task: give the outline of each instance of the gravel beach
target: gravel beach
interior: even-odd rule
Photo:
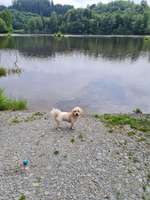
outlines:
[[[67,123],[62,125],[60,130],[55,130],[53,121],[50,117],[49,113],[34,113],[26,111],[27,112],[0,112],[0,200],[77,200],[103,200],[107,199],[114,200],[150,200],[150,137],[146,137],[146,139],[142,140],[143,134],[139,132],[138,135],[130,136],[127,134],[129,127],[122,129],[118,129],[111,132],[97,119],[89,115],[85,116],[77,122],[74,130],[69,130]],[[19,162],[25,159],[31,161],[26,169],[21,169]]]

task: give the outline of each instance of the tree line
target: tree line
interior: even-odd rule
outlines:
[[[84,8],[75,8],[71,5],[66,5],[54,4],[53,1],[45,0],[14,0],[11,6],[7,7],[4,6],[0,6],[0,32],[3,33],[9,32],[32,33],[54,33],[61,32],[65,34],[128,34],[143,35],[150,34],[150,8],[146,1],[142,0],[140,4],[137,4],[132,1],[114,1],[106,4],[100,3],[91,5]]]

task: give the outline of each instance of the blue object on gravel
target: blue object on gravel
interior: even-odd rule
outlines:
[[[24,166],[28,166],[29,164],[29,160],[23,160],[23,164]]]

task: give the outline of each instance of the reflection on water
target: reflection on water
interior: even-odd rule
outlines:
[[[0,37],[0,65],[13,69],[16,59],[20,70],[20,76],[8,76],[0,79],[0,87],[6,88],[7,94],[14,97],[19,97],[26,98],[29,102],[30,109],[43,110],[50,109],[53,105],[65,109],[69,109],[77,104],[93,112],[123,112],[132,111],[134,108],[139,107],[145,111],[150,113],[150,88],[149,90],[150,81],[149,77],[150,69],[149,61],[150,57],[150,39],[138,38],[116,37],[112,38],[106,37],[90,37],[92,38],[82,37],[54,38],[46,36],[22,37]]]

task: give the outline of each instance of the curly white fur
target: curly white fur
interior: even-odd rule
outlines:
[[[70,129],[71,128],[72,129],[74,125],[74,124],[81,115],[83,111],[82,110],[80,107],[76,107],[70,112],[62,112],[61,110],[54,108],[51,110],[51,114],[54,118],[54,119],[56,122],[57,127],[55,128],[58,128],[60,123],[60,122],[65,121],[70,123],[71,125]]]

